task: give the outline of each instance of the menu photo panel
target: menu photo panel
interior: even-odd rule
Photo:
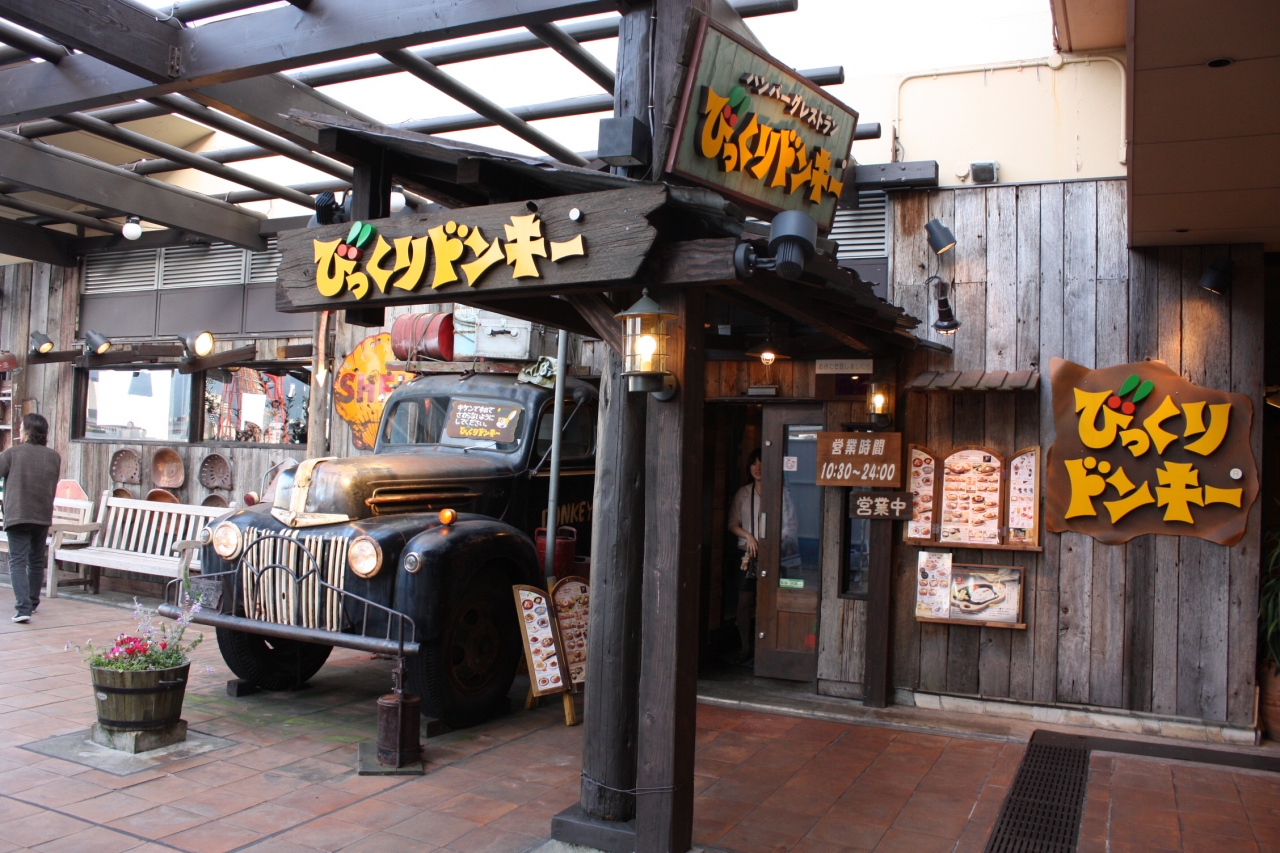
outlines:
[[[1010,546],[1038,547],[1040,543],[1040,492],[1041,452],[1039,446],[1018,450],[1009,461],[1007,487],[1007,541]]]
[[[999,547],[1002,543],[1001,533],[1004,459],[988,449],[977,447],[965,447],[956,450],[943,461],[942,502],[940,544],[975,547]]]
[[[912,494],[912,516],[906,527],[906,538],[908,542],[931,543],[936,540],[934,532],[935,522],[939,520],[939,503],[937,498],[941,476],[937,457],[929,449],[911,443],[909,450],[907,487]]]

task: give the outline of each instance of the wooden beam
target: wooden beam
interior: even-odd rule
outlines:
[[[864,707],[882,708],[888,704],[888,657],[893,561],[893,523],[888,521],[873,521],[870,525],[870,557],[866,627],[866,639],[864,647]]]
[[[0,16],[129,73],[154,81],[167,81],[180,75],[184,59],[182,29],[160,21],[157,15],[122,0],[0,0]]]
[[[123,226],[118,223],[102,220],[84,214],[42,204],[8,195],[0,195],[0,205],[32,214],[79,226],[108,233],[120,234]]]
[[[607,0],[529,0],[517,4],[499,0],[473,0],[464,4],[451,0],[427,0],[407,5],[401,0],[369,0],[356,4],[346,0],[314,0],[305,11],[291,5],[212,22],[190,29],[175,29],[183,63],[179,74],[160,83],[87,53],[68,57],[57,65],[34,63],[0,71],[0,123],[6,124],[266,75],[299,67],[532,24],[610,11],[615,5]],[[11,5],[43,6],[43,0],[4,0]],[[76,0],[56,0],[70,6]]]
[[[27,225],[0,218],[0,254],[10,255],[33,261],[69,267],[78,265],[78,259],[72,248],[72,236],[41,227]]]
[[[180,360],[178,369],[180,374],[187,374],[221,367],[256,358],[257,349],[255,343],[241,347],[211,354],[203,357]]]
[[[781,279],[775,278],[769,282],[743,284],[738,288],[742,294],[800,322],[813,327],[839,341],[861,351],[869,352],[871,348],[850,332],[842,321],[833,317],[829,309],[824,309],[807,296],[799,292],[799,288]]]
[[[623,347],[621,323],[615,316],[617,312],[605,299],[602,294],[571,294],[564,297],[590,325],[595,335],[603,341],[615,352],[621,354]]]
[[[589,165],[587,160],[473,89],[467,86],[429,62],[406,50],[383,52],[384,57],[409,73],[470,108],[527,142],[562,162],[583,167]]]
[[[606,66],[563,29],[553,22],[528,26],[529,31],[547,46],[558,53],[611,95],[615,92],[615,73]]]
[[[203,87],[188,93],[191,98],[207,106],[223,110],[238,119],[309,149],[315,149],[318,138],[316,129],[294,123],[287,118],[291,110],[348,117],[359,121],[375,122],[373,118],[335,99],[283,74],[275,74]]]
[[[636,787],[648,793],[636,799],[636,853],[665,853],[688,850],[692,845],[698,629],[698,605],[703,516],[700,507],[702,484],[704,354],[703,326],[705,290],[689,289],[656,293],[659,303],[678,316],[669,323],[670,367],[680,386],[673,401],[648,403],[645,479],[645,524],[642,652],[639,695],[638,765]]]
[[[168,185],[80,155],[28,141],[10,133],[0,131],[0,176],[28,187],[94,206],[135,214],[148,221],[181,229],[246,248],[261,251],[267,247],[259,233],[259,217],[191,191]]]

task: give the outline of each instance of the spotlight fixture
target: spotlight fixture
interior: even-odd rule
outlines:
[[[790,280],[798,279],[804,269],[805,261],[815,254],[818,229],[816,220],[800,210],[787,210],[775,216],[770,227],[769,248],[774,256],[774,270],[779,277]]]
[[[209,331],[199,331],[179,336],[185,351],[184,356],[188,359],[207,356],[213,351],[214,343],[214,336]]]
[[[952,231],[937,219],[932,219],[925,226],[928,244],[936,255],[941,255],[955,247],[956,240]]]
[[[135,241],[141,237],[142,233],[142,229],[139,216],[129,216],[122,228],[121,234],[126,240]]]
[[[86,330],[84,336],[86,353],[93,355],[102,355],[109,351],[113,346],[113,342],[105,336],[93,330]]]
[[[37,331],[32,331],[29,336],[30,342],[30,354],[43,355],[52,352],[55,346],[54,342],[47,334]]]
[[[926,280],[925,284],[935,283],[938,287],[937,302],[937,318],[932,325],[933,329],[941,335],[948,336],[954,335],[962,324],[956,317],[949,301],[948,294],[948,284],[940,277],[935,275]]]
[[[389,209],[392,214],[398,213],[406,207],[407,200],[402,186],[396,185],[392,187],[389,202]]]
[[[1217,295],[1225,295],[1229,290],[1232,280],[1232,263],[1229,258],[1221,257],[1214,261],[1203,273],[1199,281],[1199,286]]]

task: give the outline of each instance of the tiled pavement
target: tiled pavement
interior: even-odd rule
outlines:
[[[0,851],[233,851],[427,851],[443,848],[461,853],[501,853],[528,849],[549,836],[551,816],[577,800],[581,727],[565,728],[558,703],[428,741],[428,774],[422,777],[358,777],[354,773],[356,742],[374,738],[376,697],[388,689],[390,663],[338,650],[307,690],[232,699],[225,696],[227,672],[211,639],[197,651],[184,715],[193,729],[229,739],[233,746],[123,778],[21,749],[24,743],[87,729],[94,715],[86,668],[65,643],[110,638],[131,627],[129,612],[62,598],[45,602],[29,626],[0,621]],[[695,843],[743,852],[790,850],[981,851],[1022,753],[1022,746],[997,740],[940,736],[703,706],[699,707]],[[1080,849],[1121,851],[1129,842],[1190,850],[1216,832],[1215,853],[1279,847],[1280,777],[1102,756],[1095,758]]]

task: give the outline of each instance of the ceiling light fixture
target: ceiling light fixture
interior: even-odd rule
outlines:
[[[139,239],[142,235],[142,228],[138,216],[129,216],[122,228],[121,233],[126,240],[135,241]]]

